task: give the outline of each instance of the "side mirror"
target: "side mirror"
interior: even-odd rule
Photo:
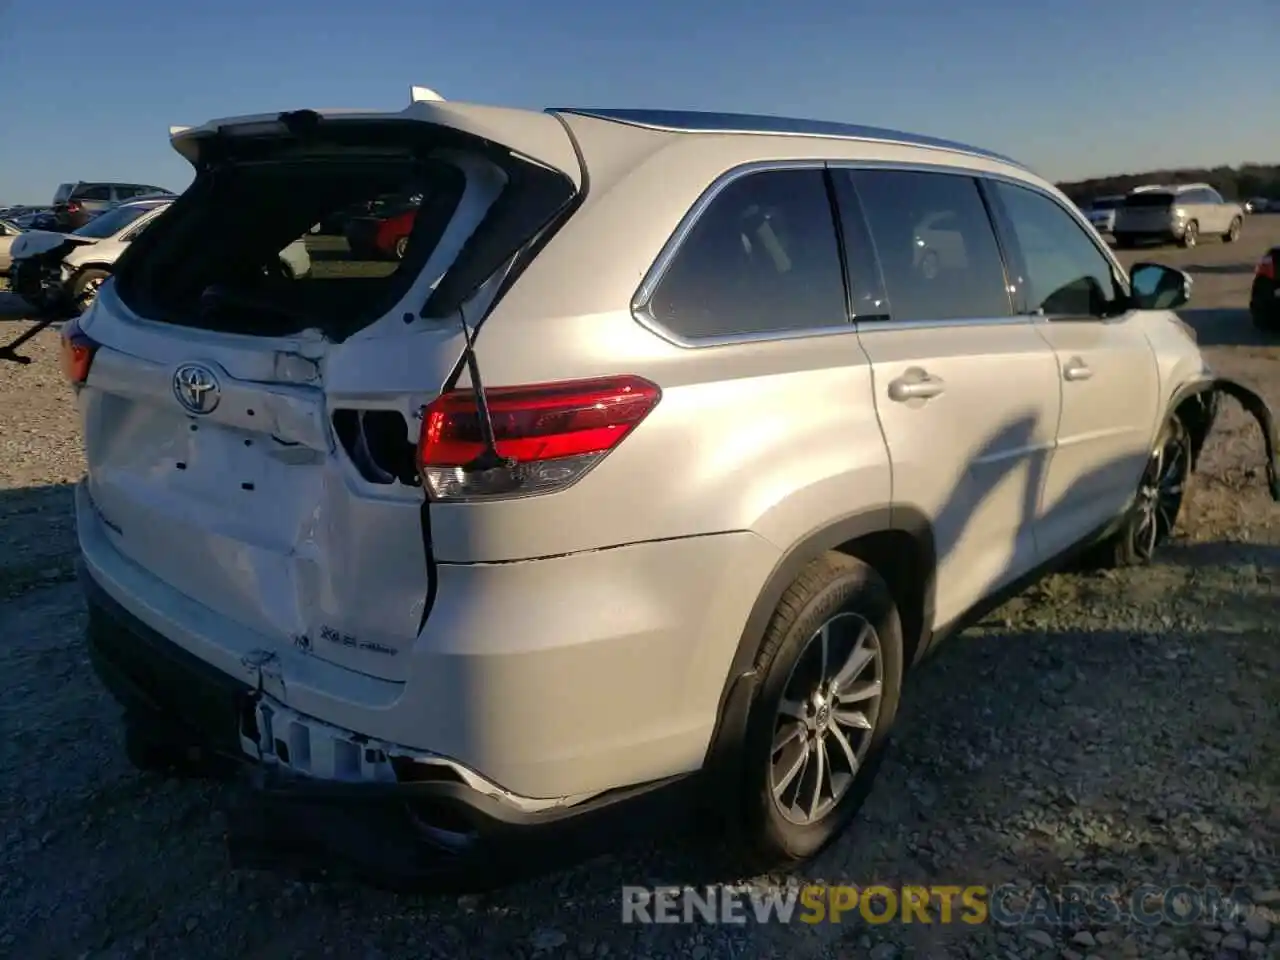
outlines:
[[[1133,306],[1141,310],[1174,310],[1189,302],[1192,288],[1192,278],[1186,272],[1156,263],[1138,263],[1130,270]]]

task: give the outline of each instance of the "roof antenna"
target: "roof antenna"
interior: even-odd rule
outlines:
[[[517,461],[502,456],[498,451],[492,415],[481,378],[478,361],[474,347],[474,335],[466,319],[463,307],[459,305],[459,320],[464,336],[464,356],[475,395],[482,439],[484,447],[480,454],[460,468],[464,473],[471,474],[480,473],[485,474],[485,484],[489,493],[500,493],[518,487],[519,479],[516,469]]]

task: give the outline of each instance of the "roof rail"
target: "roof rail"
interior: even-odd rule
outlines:
[[[749,134],[803,136],[870,141],[936,149],[1001,162],[1027,170],[1023,163],[993,151],[945,139],[876,127],[838,122],[787,117],[696,111],[565,107],[549,108],[548,112],[574,114],[652,129],[683,133]]]

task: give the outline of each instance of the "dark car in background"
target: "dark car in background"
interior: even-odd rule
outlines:
[[[76,181],[78,182],[59,184],[53,199],[54,229],[66,232],[81,227],[95,216],[123,202],[149,196],[173,196],[172,191],[151,185],[131,183]]]
[[[26,206],[24,205],[6,208],[0,211],[0,218],[9,221],[24,230],[35,229],[52,229],[56,226],[52,208],[48,207]]]
[[[1250,312],[1254,325],[1261,330],[1273,333],[1280,333],[1280,285],[1277,281],[1277,265],[1280,260],[1280,245],[1267,251],[1257,264],[1251,290],[1250,305]]]

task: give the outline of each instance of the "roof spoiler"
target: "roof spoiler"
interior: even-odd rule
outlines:
[[[411,103],[439,101],[444,101],[443,97],[433,90],[424,86],[412,85],[410,88],[410,97]]]

